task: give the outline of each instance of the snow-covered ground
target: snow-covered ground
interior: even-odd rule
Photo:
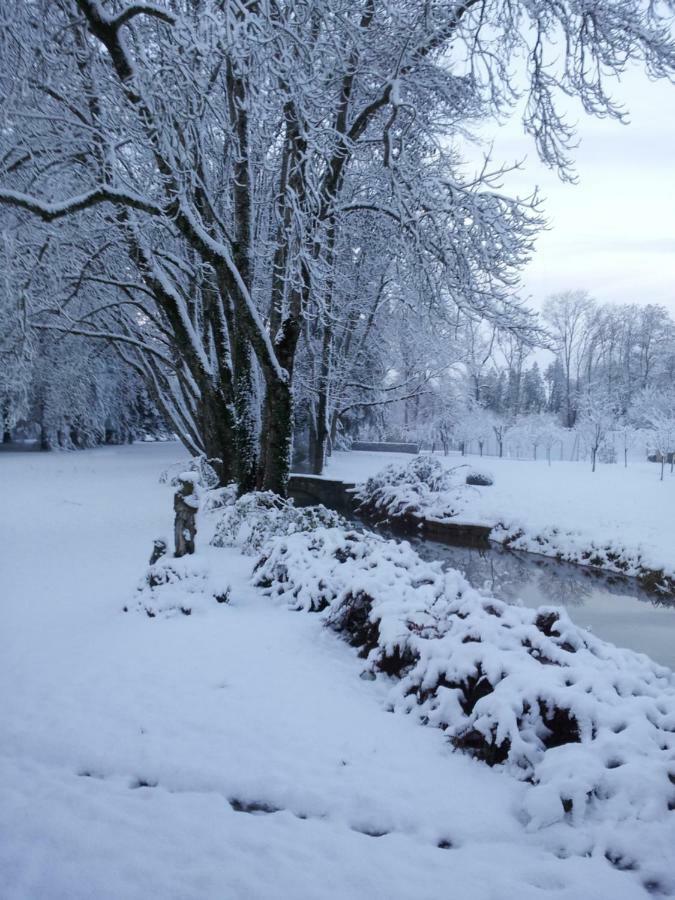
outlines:
[[[172,490],[158,482],[159,472],[183,453],[178,446],[159,444],[62,454],[3,454],[0,458],[0,491],[6,512],[0,519],[0,895],[3,900],[179,900],[421,898],[601,900],[647,898],[652,872],[619,870],[606,862],[605,851],[620,835],[564,826],[528,832],[519,814],[527,785],[451,751],[442,733],[384,711],[385,686],[358,678],[364,664],[312,615],[290,612],[249,585],[251,561],[232,550],[205,547],[205,533],[197,534],[199,553],[226,572],[232,587],[231,603],[184,616],[150,618],[120,611],[132,598],[156,535],[170,531]],[[560,468],[542,469],[541,482],[561,477]],[[529,494],[541,490],[524,476],[520,484]]]
[[[596,472],[592,474],[589,463],[554,462],[549,467],[545,460],[533,461],[452,455],[435,455],[446,466],[465,465],[494,474],[494,486],[472,489],[467,498],[467,505],[459,519],[492,525],[501,522],[524,527],[530,535],[544,532],[552,527],[577,533],[579,545],[610,543],[641,553],[646,566],[675,571],[675,543],[673,539],[673,515],[675,508],[675,479],[667,469],[663,482],[659,481],[660,466],[646,462],[634,462],[628,466],[599,464]],[[325,477],[352,482],[362,482],[390,463],[407,465],[413,457],[409,455],[358,451],[337,452],[330,458]]]

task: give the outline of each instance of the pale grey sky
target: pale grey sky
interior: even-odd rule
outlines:
[[[575,185],[566,184],[538,162],[532,140],[523,134],[521,123],[514,119],[498,130],[495,136],[494,158],[508,162],[528,156],[523,171],[509,175],[504,187],[524,195],[539,186],[551,229],[538,238],[536,255],[523,274],[524,294],[536,309],[547,294],[569,289],[586,289],[601,302],[664,303],[675,316],[675,86],[664,82],[651,82],[640,72],[634,71],[617,84],[611,94],[629,109],[630,122],[627,126],[611,120],[592,119],[570,104],[570,121],[577,121],[580,145],[574,153],[579,182]]]

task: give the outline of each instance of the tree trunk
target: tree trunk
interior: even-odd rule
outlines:
[[[328,322],[324,327],[322,346],[321,368],[316,415],[316,443],[313,456],[310,460],[311,472],[317,475],[321,475],[325,464],[326,452],[326,446],[328,438],[328,416],[330,377],[332,357],[332,328]]]
[[[9,402],[7,401],[3,408],[2,419],[3,432],[2,441],[3,444],[11,443],[12,437],[10,425],[10,415]]]
[[[337,436],[338,424],[338,420],[337,413],[334,412],[331,419],[331,424],[329,438],[328,455],[331,456],[336,444]]]
[[[267,384],[264,423],[265,431],[263,435],[264,445],[264,468],[261,486],[262,490],[270,490],[284,497],[287,496],[292,447],[293,411],[293,394],[289,383],[277,380]]]
[[[234,388],[235,430],[234,441],[235,457],[233,466],[235,479],[238,484],[240,494],[253,490],[256,484],[256,473],[258,461],[257,417],[256,388],[254,379],[253,362],[250,344],[239,335],[235,349],[235,371]]]

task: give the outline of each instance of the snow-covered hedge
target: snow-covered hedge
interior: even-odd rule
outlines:
[[[217,547],[235,546],[248,555],[257,554],[272,537],[300,532],[312,531],[320,527],[335,527],[346,524],[344,519],[337,513],[321,505],[304,508],[296,508],[292,500],[286,500],[272,492],[253,492],[244,495],[226,509],[216,526],[211,543]]]
[[[230,587],[223,579],[212,575],[205,561],[195,556],[185,556],[180,558],[163,557],[154,564],[149,566],[145,575],[138,586],[132,605],[133,610],[144,612],[148,617],[153,618],[159,615],[170,616],[179,614],[188,615],[217,603],[225,603],[229,601]]]
[[[362,514],[372,517],[384,515],[391,519],[414,520],[423,518],[443,521],[456,516],[463,508],[466,502],[466,488],[463,475],[464,465],[448,469],[440,461],[430,456],[417,456],[405,465],[395,464],[389,465],[358,487],[355,496]]]
[[[439,565],[422,561],[409,545],[336,527],[277,539],[268,546],[254,569],[254,582],[296,609],[324,610],[326,624],[343,635],[366,661],[365,677],[381,673],[395,677],[391,687],[391,708],[417,714],[422,720],[446,730],[454,745],[491,764],[503,764],[516,776],[533,784],[525,807],[533,828],[564,819],[581,820],[588,812],[615,821],[627,818],[656,820],[675,808],[675,682],[672,673],[644,656],[606,644],[573,624],[562,609],[552,608],[534,610],[511,605],[477,592],[455,570],[443,573]]]

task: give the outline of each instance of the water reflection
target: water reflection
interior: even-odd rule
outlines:
[[[558,605],[566,608],[571,618],[580,626],[589,628],[598,636],[613,643],[646,653],[656,661],[675,669],[675,601],[645,592],[634,580],[608,574],[539,556],[505,550],[497,545],[487,549],[453,546],[425,540],[413,540],[414,547],[424,559],[439,560],[446,566],[460,569],[471,584],[509,602],[521,602],[526,606]]]

